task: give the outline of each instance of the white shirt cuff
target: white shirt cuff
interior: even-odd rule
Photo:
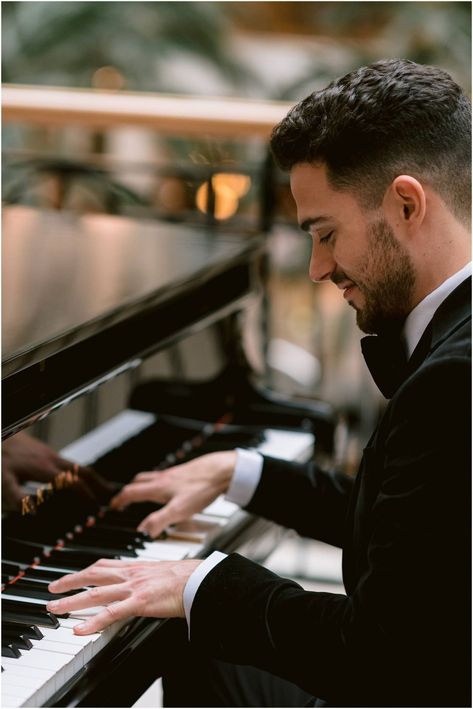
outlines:
[[[188,634],[190,640],[190,618],[192,605],[196,594],[202,582],[208,573],[219,563],[228,556],[220,551],[215,551],[200,564],[191,575],[188,580],[184,589],[183,598],[184,609],[188,627]]]
[[[255,451],[236,448],[237,458],[233,475],[230,485],[225,496],[226,499],[243,507],[249,503],[255,492],[260,480],[264,461],[262,455]]]

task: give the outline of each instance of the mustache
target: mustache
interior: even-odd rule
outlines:
[[[350,281],[353,283],[355,283],[351,277],[347,274],[344,272],[339,271],[341,272],[336,272],[331,275],[330,280],[336,285],[343,282]]]

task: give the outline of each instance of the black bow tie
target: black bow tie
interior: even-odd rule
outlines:
[[[385,398],[390,399],[407,376],[407,360],[404,346],[400,339],[399,334],[392,336],[370,336],[364,337],[361,341],[361,346],[363,355],[374,381]]]

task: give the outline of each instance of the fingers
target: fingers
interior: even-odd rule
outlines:
[[[116,509],[126,507],[130,504],[137,502],[147,501],[151,500],[160,502],[157,498],[156,491],[156,486],[155,481],[147,481],[145,482],[133,482],[129,485],[125,485],[120,492],[111,499],[110,503],[110,507]]]
[[[53,593],[64,593],[69,591],[83,588],[85,586],[102,586],[117,583],[121,583],[131,575],[135,574],[137,569],[149,566],[164,563],[155,561],[136,561],[130,562],[118,559],[101,559],[93,564],[78,572],[67,574],[49,584],[48,589]]]
[[[54,613],[66,613],[96,606],[104,605],[129,598],[130,591],[126,583],[117,584],[112,582],[112,585],[108,585],[101,587],[95,587],[89,590],[64,598],[49,602],[47,606],[50,611]]]
[[[156,471],[146,471],[144,472],[139,473],[133,478],[133,482],[138,481],[144,482],[145,481],[152,481],[156,480],[160,473]]]
[[[96,572],[95,581],[107,582],[71,596],[47,603],[48,610],[58,613],[70,612],[77,617],[85,616],[85,608],[93,608],[95,613],[73,629],[79,636],[98,632],[118,620],[134,616],[164,618],[185,616],[183,600],[184,589],[190,576],[202,562],[194,559],[180,561],[151,561],[131,564],[117,560],[102,560],[82,572],[71,575],[49,585],[50,590],[59,590],[61,583],[67,588],[89,580],[91,570]]]
[[[138,531],[149,534],[153,538],[158,537],[164,529],[170,525],[184,520],[189,515],[172,502],[162,508],[152,513],[145,518],[138,526]]]
[[[74,634],[81,635],[86,635],[99,632],[118,620],[136,615],[135,604],[134,600],[130,598],[120,602],[113,603],[112,605],[105,607],[103,611],[88,619],[84,622],[74,627]]]
[[[66,575],[48,585],[49,590],[53,593],[62,593],[91,585],[96,586],[122,582],[124,577],[120,575],[120,570],[124,569],[124,562],[118,562],[122,565],[112,569],[96,565],[90,566],[83,570],[76,573]]]

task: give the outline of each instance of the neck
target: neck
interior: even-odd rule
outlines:
[[[417,276],[414,297],[413,308],[417,304],[449,278],[459,271],[471,261],[471,241],[469,232],[453,218],[446,224],[440,224],[441,228],[427,234],[415,262]]]

